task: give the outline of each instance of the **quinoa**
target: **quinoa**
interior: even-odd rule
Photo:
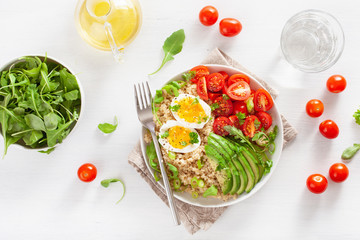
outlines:
[[[181,186],[179,190],[191,193],[195,191],[201,196],[207,189],[213,185],[217,186],[218,192],[217,196],[212,196],[225,201],[237,197],[233,195],[222,195],[221,185],[224,179],[220,172],[215,170],[217,166],[213,162],[209,160],[205,153],[204,147],[207,143],[207,138],[210,132],[212,132],[212,128],[214,120],[214,116],[212,116],[202,129],[196,129],[201,140],[200,146],[194,151],[187,153],[176,153],[175,159],[170,159],[168,156],[168,150],[161,148],[163,159],[177,168],[179,173],[178,176],[181,182]],[[169,108],[170,105],[174,97],[163,90],[163,95],[164,99],[161,104],[155,104],[158,108],[157,115],[158,119],[162,124],[170,120],[175,120]],[[181,94],[190,94],[198,97],[196,86],[198,85],[195,84],[188,83],[178,91]],[[191,179],[194,177],[204,180],[205,185],[202,189],[198,187],[194,188],[191,185]],[[154,121],[156,124],[155,130],[157,135],[159,134],[160,124],[154,115]],[[147,144],[151,142],[151,134],[145,134],[144,139]],[[199,170],[197,163],[200,159],[204,166]],[[168,176],[172,175],[171,174],[166,163],[166,165]],[[211,101],[210,100],[206,102],[210,105]]]

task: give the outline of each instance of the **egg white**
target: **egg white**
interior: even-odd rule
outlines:
[[[211,107],[205,102],[199,98],[198,99],[200,104],[204,110],[207,117],[207,120],[203,122],[199,123],[192,123],[188,122],[184,119],[179,117],[176,111],[171,111],[175,119],[179,122],[186,127],[191,128],[193,128],[202,129],[206,123],[210,120],[211,114]],[[177,102],[185,98],[191,97],[189,98],[195,99],[196,97],[192,95],[188,94],[181,94],[177,97],[173,98],[172,102],[171,103],[171,107],[178,104],[175,102]]]
[[[199,147],[201,143],[201,139],[197,131],[193,128],[189,128],[183,125],[177,121],[173,120],[170,120],[161,126],[159,133],[159,136],[160,136],[170,129],[169,128],[177,126],[183,127],[188,129],[192,132],[194,132],[198,134],[198,138],[199,142],[198,143],[190,144],[184,148],[182,149],[176,148],[174,147],[169,143],[167,138],[163,138],[159,137],[159,143],[166,149],[169,151],[180,153],[186,153],[191,152],[198,148]]]

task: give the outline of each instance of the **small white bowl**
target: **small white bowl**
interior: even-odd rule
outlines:
[[[191,194],[184,192],[173,192],[175,197],[180,200],[189,204],[202,207],[222,207],[232,205],[240,202],[248,198],[253,195],[264,186],[271,176],[275,170],[280,158],[282,152],[283,140],[283,127],[281,118],[276,104],[274,100],[274,105],[270,111],[267,111],[271,114],[273,121],[273,125],[278,125],[278,134],[275,141],[276,147],[274,154],[270,157],[273,162],[273,165],[269,173],[263,176],[262,178],[249,193],[244,193],[239,196],[235,199],[230,199],[225,202],[219,199],[213,198],[206,198],[200,197],[196,199],[192,198]],[[227,72],[230,76],[237,73],[242,73],[250,77],[250,85],[252,89],[256,90],[260,88],[265,88],[258,81],[248,74],[242,71],[232,67],[223,65],[211,64],[203,64],[209,68],[210,73],[218,72],[223,71]],[[144,136],[147,130],[148,129],[142,128],[142,132],[140,141],[142,153],[149,171],[153,174],[153,170],[148,163],[148,159],[146,155],[146,144],[144,140]],[[176,80],[182,80],[182,74],[190,70],[187,70],[183,72],[178,74],[169,80],[167,83]],[[163,183],[161,179],[158,183],[163,187]]]
[[[78,84],[81,98],[80,99],[81,103],[80,106],[80,110],[78,119],[75,124],[71,125],[70,128],[70,132],[67,137],[62,140],[66,141],[69,137],[75,130],[77,125],[78,125],[82,118],[81,110],[84,109],[84,94],[83,89],[79,80],[75,75],[73,71],[67,66],[57,59],[53,57],[49,56],[46,56],[47,60],[47,62],[52,62],[60,65],[67,69],[69,73],[73,74],[76,78],[76,80]],[[16,143],[13,144],[9,146],[10,149],[13,145],[21,149],[29,150],[33,150],[40,151],[48,149],[48,147],[34,148],[32,148],[24,144]],[[21,57],[14,59],[5,64],[0,68],[0,72],[1,72],[10,68],[14,63],[19,62]],[[45,58],[45,56],[39,55],[27,55],[22,57],[38,57],[43,61]],[[54,147],[58,146],[59,144],[58,142]],[[0,130],[0,135],[2,136],[1,132]]]

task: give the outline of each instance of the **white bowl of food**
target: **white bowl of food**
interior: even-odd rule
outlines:
[[[84,94],[82,88],[78,79],[74,76],[72,71],[64,64],[52,57],[46,56],[33,55],[18,58],[11,60],[0,68],[0,75],[1,79],[0,86],[1,91],[0,96],[0,101],[1,105],[0,114],[1,133],[5,142],[4,151],[4,156],[9,146],[14,145],[27,149],[32,149],[44,152],[49,153],[69,135],[74,129],[81,117],[81,109],[84,103]]]
[[[207,207],[218,207],[231,205],[243,201],[254,194],[265,185],[273,173],[280,158],[283,142],[283,128],[280,114],[275,102],[262,85],[250,75],[240,70],[227,66],[210,64],[196,67],[178,74],[165,83],[164,87],[156,92],[153,99],[154,119],[163,157],[166,162],[168,175],[175,197],[182,201],[196,206]],[[148,168],[157,179],[159,176],[157,160],[152,153],[151,138],[143,127],[141,139],[141,149]],[[158,182],[163,187],[161,178]]]

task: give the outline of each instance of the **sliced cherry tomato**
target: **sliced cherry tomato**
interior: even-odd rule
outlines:
[[[234,114],[236,114],[240,112],[245,114],[247,117],[248,113],[248,112],[246,104],[244,101],[237,101],[233,102],[233,110]]]
[[[233,111],[233,105],[231,100],[229,99],[225,99],[223,96],[219,96],[221,97],[216,98],[213,104],[217,107],[213,110],[213,112],[217,117],[220,116],[226,116],[226,117],[231,115]]]
[[[225,83],[228,79],[229,77],[229,75],[224,71],[220,71],[219,73],[223,75]]]
[[[315,118],[321,116],[324,110],[324,106],[322,102],[320,100],[316,99],[311,99],[306,105],[306,111],[309,116]]]
[[[199,19],[202,24],[206,26],[210,26],[216,23],[216,22],[218,18],[218,12],[216,8],[212,6],[207,6],[202,9],[201,10],[199,14]]]
[[[256,111],[266,111],[270,110],[273,106],[273,102],[272,98],[268,92],[264,89],[259,89],[255,92],[254,99],[254,107]]]
[[[200,65],[195,67],[190,70],[191,71],[195,72],[195,77],[190,80],[194,83],[197,83],[199,79],[199,78],[209,75],[209,71],[207,67],[202,65]]]
[[[249,137],[251,138],[254,137],[255,133],[259,132],[261,129],[262,125],[258,118],[254,115],[249,115],[251,116],[246,117],[245,122],[243,126],[244,134]]]
[[[232,123],[232,127],[233,126],[241,130],[242,129],[242,125],[244,124],[241,124],[239,118],[235,115],[233,115],[229,117],[229,119]]]
[[[327,88],[330,92],[335,93],[339,93],[343,91],[346,87],[347,84],[345,78],[343,76],[339,75],[332,75],[327,81]]]
[[[349,174],[349,170],[348,170],[347,166],[342,163],[336,163],[332,165],[329,170],[329,175],[331,179],[335,182],[342,182],[346,180]]]
[[[213,129],[216,134],[221,136],[225,136],[229,134],[224,128],[224,126],[232,125],[232,123],[230,119],[226,117],[220,117],[216,118],[213,124]]]
[[[216,98],[220,97],[221,95],[222,97],[222,93],[216,93],[208,92],[208,98],[214,102]]]
[[[263,112],[257,112],[256,115],[260,121],[265,130],[269,129],[272,124],[272,119],[271,115],[267,114],[269,113]]]
[[[80,180],[85,182],[89,182],[93,181],[96,177],[97,175],[97,171],[96,167],[92,164],[91,163],[88,163],[84,164],[79,168],[77,173]]]
[[[197,83],[197,92],[201,99],[202,98],[204,100],[208,100],[208,95],[206,85],[206,81],[205,77],[200,77]]]
[[[233,84],[234,83],[241,81],[245,81],[246,83],[250,84],[250,79],[247,75],[243,74],[239,73],[241,74],[235,74],[229,77],[228,84],[229,86]]]
[[[231,37],[235,36],[240,33],[241,29],[242,31],[242,26],[240,22],[236,19],[232,18],[225,18],[220,21],[219,28],[221,34],[226,37]]]
[[[319,130],[322,135],[327,138],[332,139],[336,138],[339,134],[339,129],[337,125],[334,121],[330,120],[324,120],[319,126]]]
[[[237,82],[229,86],[228,90],[227,88],[227,93],[231,99],[236,100],[245,100],[249,97],[251,92],[250,87],[245,81],[239,81],[241,82]]]
[[[211,92],[217,92],[221,90],[224,86],[225,83],[223,75],[219,73],[213,73],[209,75],[208,75],[206,79],[207,85],[207,89]]]
[[[313,193],[318,194],[322,193],[327,189],[328,183],[327,178],[320,174],[313,174],[308,177],[306,182],[307,186],[308,189]]]

